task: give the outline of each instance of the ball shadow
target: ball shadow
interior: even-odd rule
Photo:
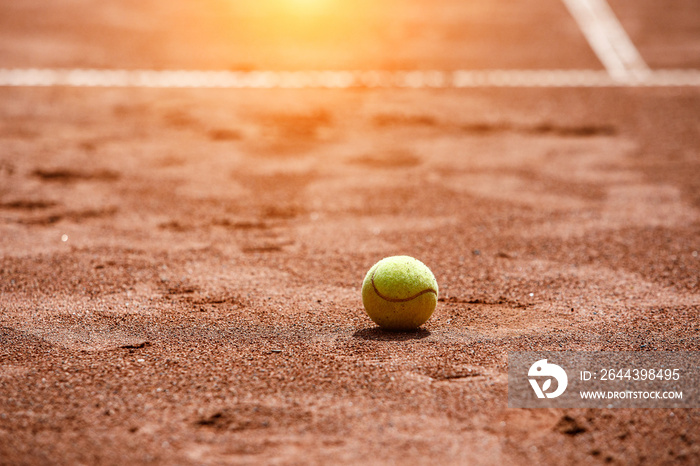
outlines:
[[[421,328],[415,330],[405,331],[392,331],[384,330],[378,327],[374,327],[372,328],[367,328],[356,331],[353,335],[353,337],[365,340],[380,341],[398,341],[419,340],[427,337],[431,335],[431,332],[425,329]]]

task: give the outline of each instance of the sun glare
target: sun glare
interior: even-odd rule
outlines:
[[[312,14],[319,13],[329,8],[332,1],[330,0],[279,0],[283,3],[287,10],[290,10],[298,14]]]
[[[322,3],[327,3],[327,0],[284,0],[293,6],[300,8],[315,8],[319,7]]]

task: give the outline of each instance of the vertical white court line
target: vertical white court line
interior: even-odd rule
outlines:
[[[648,74],[650,70],[639,53],[610,7],[605,0],[563,0],[572,15],[578,24],[593,50],[597,55],[612,78],[617,81],[626,82],[643,80]]]

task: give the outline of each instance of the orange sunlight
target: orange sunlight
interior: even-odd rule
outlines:
[[[300,16],[311,15],[313,16],[327,13],[337,7],[338,7],[338,2],[334,0],[276,0],[276,2],[279,6],[279,9],[293,15]]]
[[[301,9],[313,9],[321,7],[323,4],[327,4],[330,2],[327,0],[281,0],[291,5],[296,8]]]

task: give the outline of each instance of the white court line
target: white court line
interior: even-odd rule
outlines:
[[[591,47],[597,55],[612,78],[622,82],[641,78],[648,73],[649,69],[612,10],[605,0],[563,0],[565,4],[583,32]]]
[[[234,89],[338,89],[355,88],[446,89],[500,87],[541,87],[546,88],[569,87],[664,87],[686,86],[700,87],[700,70],[655,70],[629,76],[623,80],[617,79],[605,70],[483,70],[427,71],[256,71],[138,70],[65,69],[0,69],[0,87],[94,87],[117,88],[211,88]]]

